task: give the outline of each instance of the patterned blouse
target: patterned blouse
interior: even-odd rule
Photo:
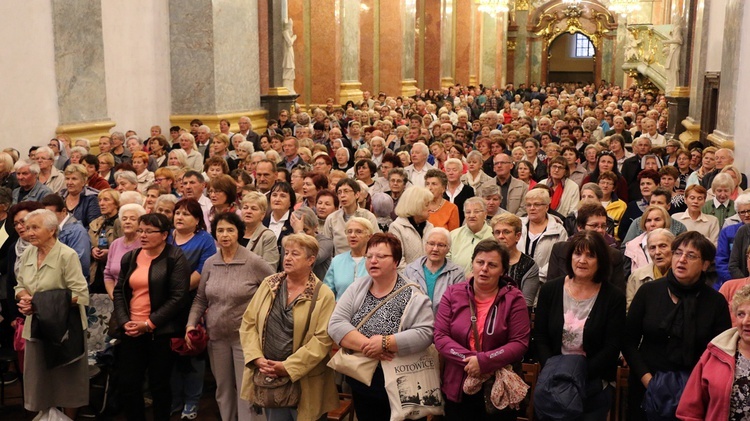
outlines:
[[[738,350],[736,358],[735,374],[730,397],[730,412],[729,421],[746,421],[750,420],[750,359],[745,358]]]
[[[376,335],[392,335],[398,333],[401,320],[405,308],[411,297],[412,292],[412,288],[406,288],[400,292],[377,310],[358,330],[365,336],[369,338]],[[353,326],[358,326],[365,316],[383,300],[390,295],[390,291],[385,297],[377,298],[368,291],[366,296],[362,305],[353,316],[351,322]],[[399,275],[392,291],[402,287],[407,282]]]

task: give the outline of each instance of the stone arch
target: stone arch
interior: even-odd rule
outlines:
[[[615,78],[614,57],[616,39],[617,19],[606,7],[596,0],[584,0],[575,5],[566,4],[561,0],[552,0],[536,8],[531,12],[527,27],[531,43],[539,43],[541,48],[534,49],[542,56],[537,57],[541,66],[541,82],[546,82],[549,66],[549,48],[554,40],[564,33],[581,33],[590,39],[594,46],[595,51],[594,78],[597,83],[603,79],[611,81]]]

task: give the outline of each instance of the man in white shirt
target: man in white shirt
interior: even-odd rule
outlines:
[[[425,185],[425,175],[429,169],[435,168],[427,162],[429,153],[429,149],[425,143],[417,142],[412,146],[411,153],[411,158],[412,164],[405,168],[410,180],[413,185],[424,187]]]
[[[644,118],[642,121],[643,132],[642,137],[646,137],[650,139],[653,147],[662,147],[666,146],[666,141],[664,136],[658,133],[657,128],[656,121],[650,118]]]

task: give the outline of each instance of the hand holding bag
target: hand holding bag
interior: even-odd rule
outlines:
[[[299,382],[293,382],[289,376],[279,377],[272,377],[265,374],[256,368],[253,373],[252,379],[254,386],[253,404],[260,407],[269,408],[297,407],[299,403],[301,395],[301,388]],[[312,314],[316,305],[318,295],[322,282],[318,282],[315,287],[311,303],[302,337],[304,342],[308,332],[311,321]],[[265,326],[263,336],[263,341],[265,344]]]
[[[326,365],[338,372],[354,379],[368,386],[370,386],[375,371],[380,361],[366,356],[360,352],[346,349],[342,347],[331,359]],[[356,327],[357,331],[372,317],[375,312],[406,288],[413,284],[406,284],[392,292],[365,316]]]

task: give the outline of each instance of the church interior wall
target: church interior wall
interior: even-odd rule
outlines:
[[[379,13],[379,44],[373,48],[380,54],[375,54],[374,59],[377,72],[372,91],[384,91],[392,95],[400,94],[402,74],[402,64],[404,48],[402,38],[401,0],[380,0]]]
[[[54,134],[54,129],[59,124],[57,90],[55,77],[54,46],[51,2],[47,1],[8,0],[0,2],[0,37],[5,45],[0,50],[0,92],[2,92],[2,112],[0,112],[0,124],[3,128],[0,138],[0,146],[17,148],[24,157],[30,146],[45,144]]]
[[[741,25],[741,45],[739,51],[740,55],[738,69],[737,85],[735,91],[738,97],[734,111],[735,121],[734,142],[735,140],[735,163],[745,174],[750,168],[750,154],[743,152],[749,143],[746,134],[750,132],[750,121],[747,117],[750,112],[750,104],[741,93],[750,91],[750,71],[746,71],[750,68],[750,32],[750,7],[744,7]]]
[[[709,14],[709,31],[707,40],[708,44],[706,59],[706,72],[718,72],[721,70],[722,48],[724,36],[723,35],[725,23],[727,0],[711,0],[709,4],[710,9]]]
[[[418,80],[418,87],[426,89],[435,89],[440,87],[440,63],[441,27],[440,23],[441,11],[441,1],[437,0],[426,0],[424,3],[425,14],[424,15],[425,26],[424,39],[424,49],[423,68],[424,76],[422,80]]]
[[[465,85],[469,85],[469,78],[471,42],[471,12],[472,14],[471,0],[457,0],[454,12],[455,18],[454,37],[455,47],[454,51],[455,63],[454,81],[459,82]]]
[[[379,22],[376,23],[377,15],[376,6],[377,0],[361,0],[360,26],[360,48],[359,79],[362,84],[362,90],[377,91],[375,80],[376,73],[374,68],[375,58],[374,56],[376,45],[381,35],[377,29]]]
[[[168,133],[171,98],[169,19],[168,1],[130,0],[126,2],[102,1],[102,15],[107,105],[109,118],[116,123],[115,130],[124,131],[133,129],[142,137],[148,137],[151,125],[160,125],[164,133]]]

